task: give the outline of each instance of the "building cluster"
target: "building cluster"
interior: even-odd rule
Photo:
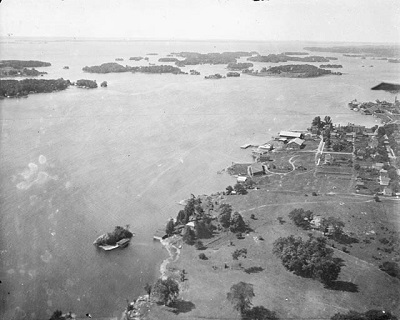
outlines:
[[[366,102],[360,103],[356,100],[351,101],[348,105],[350,109],[354,111],[359,112],[364,115],[369,115],[377,117],[381,119],[383,123],[386,123],[398,120],[400,120],[400,104],[396,96],[394,103],[389,102],[385,101],[376,100],[375,102]]]

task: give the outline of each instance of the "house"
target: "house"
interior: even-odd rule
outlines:
[[[260,163],[254,163],[250,165],[249,165],[247,169],[249,176],[253,177],[255,175],[261,175],[265,174],[265,167]]]
[[[384,164],[382,163],[375,163],[372,167],[375,169],[379,170],[382,169]]]
[[[319,215],[315,215],[310,222],[310,224],[311,228],[318,229],[320,228],[323,217]]]
[[[393,194],[393,192],[391,188],[387,187],[386,186],[383,190],[383,195],[386,196],[392,196]]]
[[[379,177],[379,184],[382,186],[388,186],[390,182],[390,178],[386,177]]]
[[[387,179],[388,175],[388,171],[383,169],[381,169],[380,171],[379,169],[380,177],[386,177]]]
[[[305,135],[299,132],[283,131],[282,130],[279,134],[279,137],[284,138],[288,138],[292,139],[297,138],[303,139]]]
[[[248,178],[245,176],[239,176],[238,178],[237,176],[237,181],[238,183],[242,183],[246,182]]]
[[[325,154],[324,160],[324,164],[332,164],[334,160],[333,156],[330,154]]]
[[[304,143],[305,140],[299,138],[295,138],[295,139],[290,140],[287,145],[288,148],[295,149],[299,149],[303,147]]]

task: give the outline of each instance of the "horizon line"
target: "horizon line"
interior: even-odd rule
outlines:
[[[150,41],[148,42],[154,41],[187,42],[298,42],[321,43],[344,43],[372,44],[377,44],[396,45],[400,46],[400,42],[392,42],[380,41],[376,42],[372,41],[361,41],[339,40],[308,40],[270,39],[264,39],[266,40],[258,39],[210,39],[204,38],[200,39],[180,38],[145,38],[123,37],[90,37],[84,36],[80,37],[68,36],[14,36],[0,35],[0,39],[16,40],[21,39],[44,39],[48,40],[53,39],[59,39],[73,41]]]

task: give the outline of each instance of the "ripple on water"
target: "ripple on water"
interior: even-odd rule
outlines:
[[[42,155],[40,155],[39,158],[39,163],[42,164],[42,165],[46,163],[47,161],[46,157]]]
[[[45,263],[49,263],[52,257],[52,256],[49,251],[45,250],[47,251],[42,255],[40,256],[43,262],[44,261]]]

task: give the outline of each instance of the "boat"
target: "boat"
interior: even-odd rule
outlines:
[[[110,251],[119,248],[124,248],[128,246],[130,242],[131,239],[127,238],[124,238],[116,243],[116,245],[98,245],[98,248],[100,248],[106,251]],[[94,245],[96,245],[96,241],[95,240]],[[100,237],[102,237],[101,235]]]

